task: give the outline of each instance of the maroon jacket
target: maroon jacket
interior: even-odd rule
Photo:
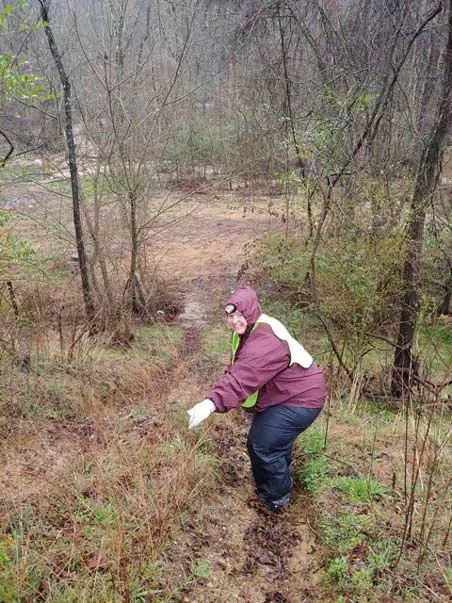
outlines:
[[[277,338],[269,325],[262,323],[251,333],[252,328],[261,312],[257,296],[252,287],[242,287],[232,295],[226,304],[235,304],[237,308],[244,316],[248,323],[247,332],[243,335],[233,364],[229,364],[223,377],[205,397],[212,400],[218,412],[225,412],[240,405],[250,394],[259,389],[257,404],[252,410],[259,413],[272,405],[283,404],[290,406],[313,408],[322,408],[326,397],[326,390],[324,377],[320,367],[314,362],[308,370],[296,364],[289,368],[290,354],[287,343]]]

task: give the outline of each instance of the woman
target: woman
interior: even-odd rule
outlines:
[[[262,313],[256,292],[249,286],[238,289],[231,297],[225,307],[228,323],[232,330],[232,358],[224,376],[202,401],[189,410],[189,428],[193,428],[214,412],[226,412],[241,405],[253,412],[252,422],[247,441],[247,446],[259,500],[272,511],[280,511],[289,503],[292,486],[290,467],[293,444],[298,435],[306,429],[319,415],[326,397],[325,381],[322,371],[305,349],[293,338],[279,321]]]

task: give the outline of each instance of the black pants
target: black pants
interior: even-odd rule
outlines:
[[[278,510],[289,502],[292,485],[290,474],[290,465],[292,458],[292,450],[295,439],[315,420],[320,413],[321,409],[304,408],[281,405],[276,405],[253,415],[252,423],[247,440],[247,447],[251,462],[252,471],[259,498],[264,504],[273,510]]]

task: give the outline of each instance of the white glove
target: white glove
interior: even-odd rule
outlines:
[[[209,417],[216,409],[214,403],[209,399],[205,399],[198,403],[187,412],[189,416],[189,429],[193,428],[199,424],[205,419]]]

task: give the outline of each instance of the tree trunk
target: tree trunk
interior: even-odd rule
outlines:
[[[301,154],[300,148],[297,137],[295,126],[295,121],[292,105],[292,82],[289,75],[288,64],[288,59],[289,49],[286,40],[285,30],[283,26],[280,2],[276,8],[276,13],[280,38],[281,54],[284,78],[284,91],[285,127],[289,130],[286,134],[286,140],[292,139],[293,148],[295,152],[295,160],[301,176],[304,179],[307,175],[307,171],[305,162]],[[307,210],[309,230],[309,239],[312,239],[314,229],[311,200],[311,196],[307,194]],[[286,230],[288,227],[288,219],[286,225]],[[286,174],[287,180],[290,174]],[[289,14],[289,19],[293,17]]]
[[[140,294],[137,281],[137,275],[139,259],[139,244],[138,237],[137,214],[137,195],[136,191],[129,191],[128,198],[129,198],[130,216],[131,253],[130,270],[128,284],[132,313],[138,313],[143,310],[142,300]]]
[[[452,0],[449,0],[448,19],[448,38],[443,57],[443,82],[434,125],[419,162],[415,186],[411,204],[407,227],[407,246],[403,272],[404,296],[400,319],[392,373],[391,393],[398,397],[410,390],[413,380],[417,377],[418,367],[413,358],[412,348],[419,310],[419,287],[426,209],[435,191],[441,168],[441,161],[451,124],[452,94]]]
[[[82,285],[86,315],[90,326],[90,332],[95,331],[95,309],[91,294],[84,242],[80,208],[81,200],[76,148],[73,132],[71,85],[63,64],[62,58],[59,52],[54,35],[49,23],[50,21],[48,12],[49,0],[39,0],[41,7],[41,17],[44,24],[44,30],[48,40],[49,48],[57,70],[63,89],[63,96],[65,119],[65,130],[68,162],[70,173],[72,195],[73,215],[77,249]]]
[[[449,315],[452,311],[452,276],[451,276],[445,286],[445,293],[443,298],[438,308],[438,314],[443,315]]]
[[[92,221],[88,211],[83,212],[84,217],[94,250],[92,259],[93,269],[93,273],[95,264],[97,261],[101,273],[104,291],[108,306],[103,319],[105,325],[105,318],[111,318],[115,321],[118,314],[108,273],[106,258],[102,245],[100,227],[100,209],[99,186],[100,164],[98,164],[95,177],[93,178],[94,184],[93,203],[94,201],[94,217]],[[92,277],[93,286],[95,286],[95,277]],[[99,301],[103,297],[99,296]]]

